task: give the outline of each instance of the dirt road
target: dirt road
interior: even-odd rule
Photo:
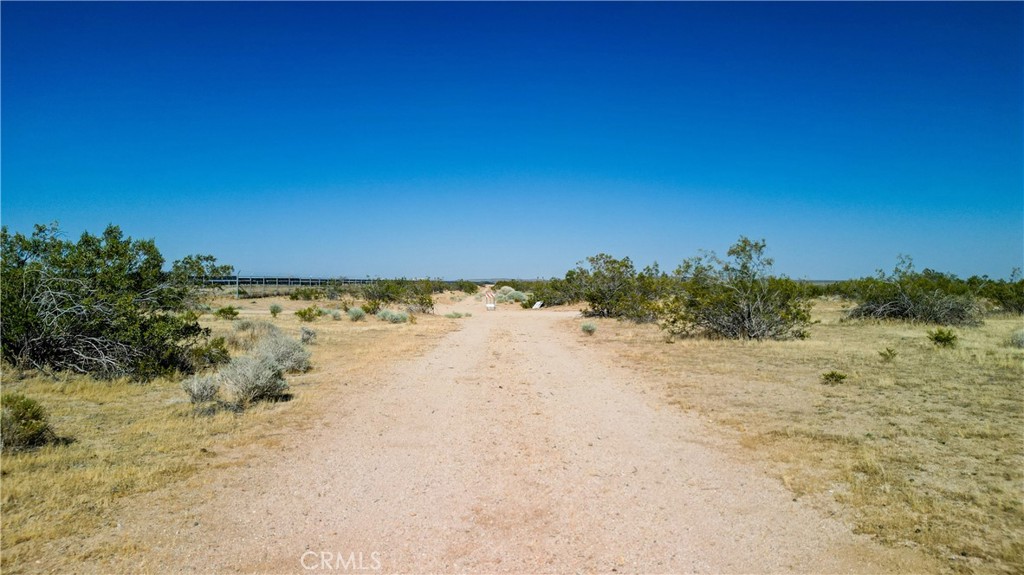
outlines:
[[[96,567],[167,572],[658,572],[829,572],[881,572],[913,569],[912,557],[878,546],[798,500],[757,467],[728,454],[712,429],[691,415],[668,405],[628,368],[610,365],[582,344],[574,313],[504,309],[488,313],[481,308],[425,356],[394,365],[358,394],[337,397],[315,429],[288,437],[277,452],[248,467],[230,468],[180,497],[178,513],[141,514],[124,520],[119,536],[139,541],[139,553],[122,564]]]

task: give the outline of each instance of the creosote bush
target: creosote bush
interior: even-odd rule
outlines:
[[[982,322],[983,310],[975,288],[951,275],[928,270],[916,273],[911,258],[902,255],[897,266],[890,275],[880,271],[877,277],[852,281],[842,288],[849,292],[860,303],[849,311],[849,318],[860,318],[904,320],[945,325],[978,325]]]
[[[810,301],[806,290],[799,284],[787,278],[768,275],[774,261],[764,255],[766,243],[742,238],[728,250],[729,260],[721,260],[711,253],[687,260],[674,272],[679,283],[678,291],[659,304],[660,326],[672,335],[704,334],[708,336],[732,339],[773,339],[806,338],[805,327],[810,324]]]
[[[314,321],[323,314],[322,310],[316,306],[311,306],[294,312],[301,322],[310,322]]]
[[[218,266],[213,256],[188,256],[173,263],[171,271],[163,271],[164,261],[153,240],[135,240],[124,236],[118,227],[109,225],[100,237],[85,233],[75,242],[64,240],[56,224],[36,227],[29,237],[0,228],[0,348],[4,360],[16,366],[91,374],[99,378],[129,377],[139,380],[194,370],[194,351],[206,345],[211,333],[197,323],[205,292],[200,289],[206,278],[230,274],[230,266]]]
[[[239,313],[238,309],[233,306],[225,306],[216,310],[214,313],[215,316],[221,319],[232,320],[237,317]]]
[[[273,318],[276,318],[280,312],[284,310],[283,309],[279,304],[272,304],[269,309],[270,312]]]
[[[15,393],[5,393],[0,398],[0,450],[6,453],[19,451],[41,446],[56,439],[55,435],[49,425],[45,411],[38,402],[23,395]]]

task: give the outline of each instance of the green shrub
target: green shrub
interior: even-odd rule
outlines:
[[[915,272],[911,258],[902,255],[892,274],[879,273],[877,277],[860,279],[849,283],[847,289],[860,303],[847,314],[851,318],[896,319],[946,325],[977,325],[982,322],[983,310],[974,287],[950,274],[944,274],[927,269],[922,272]]]
[[[341,319],[341,312],[338,310],[330,310],[328,313],[332,319],[337,321]]]
[[[183,371],[187,373],[193,373],[224,364],[230,361],[230,354],[227,348],[225,338],[223,337],[217,337],[209,340],[205,343],[196,345],[187,350],[188,360],[187,358],[186,367]]]
[[[239,315],[238,309],[232,306],[226,306],[218,309],[214,312],[215,316],[221,319],[233,320],[235,318]]]
[[[302,327],[300,331],[300,339],[302,344],[311,345],[316,343],[317,337],[317,332],[314,330],[306,327]]]
[[[937,328],[933,331],[927,332],[929,340],[938,347],[946,347],[950,348],[955,347],[958,339],[958,337],[951,329]]]
[[[312,322],[322,315],[322,311],[316,306],[312,306],[295,311],[295,314],[302,322]]]
[[[836,385],[842,383],[846,378],[847,380],[847,375],[841,372],[835,371],[831,371],[821,374],[821,380],[823,384],[830,385]]]
[[[463,317],[463,314],[459,312],[451,312],[445,315],[446,318],[453,319],[459,319]]]
[[[1018,267],[1012,271],[1009,280],[990,280],[986,278],[970,278],[980,285],[979,295],[989,300],[1000,310],[1007,313],[1024,314],[1024,278],[1021,278],[1021,271]]]
[[[366,312],[360,307],[352,307],[346,312],[351,321],[355,322],[363,320],[366,316]]]
[[[588,322],[589,323],[582,323],[581,328],[582,332],[589,336],[593,336],[597,329],[596,325]]]
[[[269,309],[271,314],[273,318],[276,318],[278,315],[283,309],[279,304],[272,304]]]
[[[475,283],[470,281],[464,280],[457,280],[451,287],[456,291],[460,291],[470,295],[476,294],[479,290],[479,286]]]
[[[88,373],[103,378],[129,376],[139,381],[190,369],[190,350],[206,343],[211,333],[196,322],[205,291],[201,287],[207,277],[230,274],[230,267],[216,265],[212,256],[187,256],[164,271],[164,260],[152,239],[139,241],[124,237],[119,227],[109,225],[99,237],[84,232],[76,243],[62,239],[58,226],[37,226],[30,237],[9,233],[5,226],[0,231],[0,347],[3,359],[17,366]]]
[[[661,325],[671,336],[701,333],[709,336],[733,339],[782,339],[806,336],[805,327],[810,324],[810,301],[803,286],[785,277],[774,277],[769,274],[773,261],[763,255],[766,244],[763,240],[755,242],[742,237],[728,251],[731,260],[723,261],[711,253],[684,261],[675,274],[679,284],[678,290],[659,305]]]
[[[618,259],[603,253],[587,258],[588,268],[579,265],[575,271],[566,275],[566,281],[560,282],[562,290],[579,291],[582,300],[588,302],[589,308],[583,314],[594,317],[611,317],[639,322],[651,322],[657,318],[657,303],[667,295],[669,280],[655,263],[638,273],[629,257]],[[557,293],[555,298],[533,295],[550,305],[558,305]]]
[[[894,360],[899,353],[894,349],[886,347],[886,349],[878,352],[883,362],[890,362]]]
[[[5,393],[0,398],[0,449],[4,452],[15,452],[43,445],[57,439],[49,425],[45,411],[37,401],[16,393]]]
[[[298,287],[289,295],[289,299],[295,301],[299,300],[310,301],[324,299],[327,295],[325,289],[314,287]]]

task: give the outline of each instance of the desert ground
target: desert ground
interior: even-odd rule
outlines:
[[[289,377],[294,400],[260,407],[247,423],[202,430],[203,439],[188,448],[189,468],[176,479],[108,499],[82,533],[56,535],[26,551],[5,544],[5,554],[18,553],[19,561],[5,561],[5,572],[301,573],[326,572],[563,573],[843,573],[1011,571],[1019,520],[1019,473],[1003,477],[1002,506],[1010,506],[1008,524],[994,524],[995,539],[1006,538],[1009,560],[961,556],[946,561],[925,542],[865,528],[862,506],[887,505],[856,498],[859,480],[878,479],[868,464],[889,468],[868,443],[834,440],[845,432],[863,437],[857,413],[827,420],[833,437],[824,437],[807,417],[846,392],[822,385],[816,375],[832,364],[865,381],[873,368],[842,355],[833,335],[818,343],[664,342],[651,327],[601,320],[593,337],[581,332],[577,308],[526,310],[507,304],[490,313],[474,297],[439,295],[435,315],[418,315],[416,324],[317,320],[312,372]],[[291,312],[310,303],[262,298],[240,302],[243,318],[270,320],[268,305],[277,302],[286,309],[275,323],[296,334],[300,325]],[[992,428],[1019,423],[1020,411],[1012,392],[989,401],[1007,403],[1010,419],[987,424],[990,433],[1009,442],[1004,454],[1011,467],[1021,463],[1017,431]],[[210,426],[188,412],[180,393],[161,400],[180,418]],[[800,358],[815,358],[801,370],[781,370],[792,347],[804,345]],[[1017,373],[1020,358],[1009,351],[993,368]],[[851,458],[837,466],[853,475],[844,479],[826,471],[833,456]],[[844,329],[826,309],[823,331]],[[230,321],[209,320],[215,331],[230,332]],[[458,319],[443,317],[452,310],[472,315]],[[1020,321],[995,327],[1009,333]]]

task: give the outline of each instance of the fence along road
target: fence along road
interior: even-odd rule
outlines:
[[[210,278],[206,281],[206,285],[234,289],[236,298],[244,291],[247,295],[279,295],[290,292],[296,288],[303,287],[317,287],[372,284],[375,280],[371,279],[297,277],[291,276],[221,276]]]

